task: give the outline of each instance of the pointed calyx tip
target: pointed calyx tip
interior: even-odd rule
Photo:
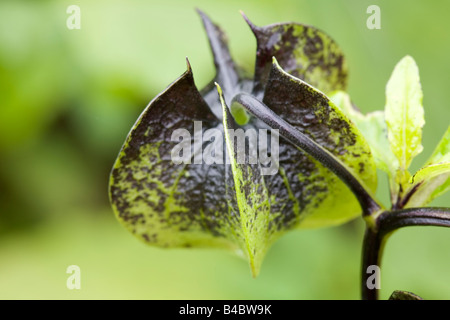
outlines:
[[[242,10],[239,10],[240,13],[246,22],[250,27],[253,32],[256,32],[259,28],[250,21],[250,20],[245,14]]]
[[[195,8],[195,9],[201,18],[204,24],[207,21],[211,22],[209,16],[204,12],[198,8]]]
[[[191,73],[192,72],[191,65],[189,61],[187,55],[186,58],[186,62],[187,68],[187,72]]]
[[[279,68],[281,68],[275,56],[272,56],[272,64]]]
[[[257,278],[260,272],[260,268],[261,266],[259,261],[256,265],[255,262],[252,258],[250,261],[250,267],[252,278]]]
[[[215,85],[220,96],[222,96],[222,90],[220,86],[217,82],[214,82]]]
[[[204,15],[204,12],[197,7],[195,7],[196,12],[200,15]]]

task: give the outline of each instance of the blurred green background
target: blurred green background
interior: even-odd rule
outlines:
[[[117,222],[108,203],[107,190],[108,175],[117,154],[132,124],[151,99],[185,71],[185,56],[189,57],[198,87],[203,87],[214,75],[213,63],[206,37],[194,8],[201,8],[227,31],[233,56],[249,70],[253,69],[256,45],[253,36],[237,10],[242,9],[256,25],[287,21],[302,22],[316,26],[329,34],[340,44],[347,56],[350,71],[349,91],[357,105],[365,112],[384,108],[384,88],[394,66],[405,54],[412,55],[419,66],[424,94],[426,124],[423,134],[424,151],[412,164],[417,170],[430,154],[449,124],[450,112],[449,95],[450,1],[338,1],[332,0],[226,1],[158,0],[138,1],[2,1],[0,6],[0,299],[110,299],[359,299],[359,268],[363,225],[361,219],[336,228],[291,232],[276,243],[269,252],[257,279],[252,278],[246,262],[224,251],[210,250],[163,250],[146,246],[137,240]],[[450,230],[418,227],[398,231],[388,242],[383,260],[381,297],[385,299],[396,289],[412,291],[428,299],[450,299]],[[65,269],[73,263],[81,267],[81,290],[67,290]],[[366,29],[367,7],[375,3],[381,7],[381,30]],[[81,30],[68,30],[66,9],[71,3],[81,7]],[[387,201],[386,178],[380,176],[379,197]],[[450,206],[449,194],[432,203],[438,206]]]

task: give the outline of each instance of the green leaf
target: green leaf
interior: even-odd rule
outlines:
[[[419,184],[426,180],[429,180],[436,177],[437,176],[450,172],[450,162],[442,162],[444,163],[440,163],[428,165],[422,168],[415,173],[411,178],[411,183],[414,184]]]
[[[436,187],[426,203],[442,195],[450,190],[450,173],[447,173],[447,174],[437,177],[441,179],[437,180],[436,178],[435,183],[436,181],[435,185],[439,185],[438,184],[440,185]],[[444,182],[439,184],[440,181],[444,181]]]
[[[399,167],[396,177],[396,181],[398,185],[404,185],[409,178],[409,174],[407,170],[413,158],[421,152],[423,148],[421,144],[422,132],[422,128],[424,124],[424,112],[422,104],[423,96],[420,81],[418,68],[412,57],[406,56],[397,64],[386,86],[386,97],[385,116],[388,129],[388,137],[392,151],[398,160]]]
[[[442,162],[446,162],[450,161],[450,126],[449,126],[440,141],[427,162],[427,164],[433,164]]]
[[[257,40],[257,53],[255,65],[254,92],[259,97],[265,87],[268,80],[272,64],[272,58],[275,57],[283,69],[290,74],[308,83],[326,93],[336,90],[345,90],[347,82],[347,65],[342,51],[335,41],[322,31],[314,27],[302,24],[294,23],[282,23],[259,27],[251,23],[248,18],[244,14],[244,17],[252,30]]]
[[[425,205],[437,197],[450,190],[450,125],[436,148],[424,167],[419,170],[411,177],[410,184],[408,191],[413,194],[405,206],[409,207],[416,207]]]

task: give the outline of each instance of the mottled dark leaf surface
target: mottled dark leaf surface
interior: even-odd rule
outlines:
[[[299,227],[320,227],[344,222],[360,213],[359,205],[345,185],[331,172],[305,153],[279,137],[279,159],[274,175],[261,174],[268,164],[260,161],[249,163],[251,145],[245,146],[245,162],[237,161],[239,157],[230,132],[238,129],[271,130],[256,118],[246,118],[238,125],[228,107],[234,95],[241,92],[251,92],[254,83],[259,87],[264,79],[265,92],[260,92],[261,99],[277,114],[331,152],[343,162],[372,189],[375,185],[374,166],[368,148],[357,130],[321,92],[284,72],[279,66],[274,66],[268,74],[266,65],[262,66],[263,54],[269,55],[274,47],[285,46],[281,59],[293,73],[325,88],[341,89],[345,84],[345,68],[339,57],[340,53],[333,41],[313,28],[295,25],[272,25],[253,32],[272,32],[274,38],[283,40],[264,45],[268,51],[258,51],[257,68],[254,82],[245,78],[231,58],[224,32],[200,12],[210,43],[217,72],[215,79],[223,88],[218,91],[210,85],[199,92],[196,88],[190,66],[186,72],[148,105],[130,132],[115,164],[110,179],[110,198],[117,217],[133,234],[148,244],[164,247],[204,247],[208,246],[229,248],[248,259],[253,275],[257,275],[264,256],[271,244],[286,231]],[[195,143],[195,121],[201,121],[203,135],[213,129],[224,137],[222,148],[225,164],[194,163],[197,155],[212,145],[211,140],[205,141],[197,153],[193,150],[190,163],[175,164],[172,160],[172,150],[180,141],[171,141],[172,133],[177,129],[184,129],[191,134],[188,143]],[[319,52],[298,57],[298,48],[305,45],[311,37],[320,37],[312,42]],[[284,42],[296,36],[300,37],[294,45]],[[306,68],[304,59],[311,58],[310,65]],[[274,134],[268,134],[269,141]]]
[[[221,230],[228,227],[218,215],[228,211],[226,180],[230,173],[225,166],[198,164],[175,164],[171,158],[171,151],[178,142],[171,140],[172,131],[181,128],[194,133],[194,121],[202,121],[203,131],[221,125],[213,115],[195,87],[191,70],[190,69],[164,92],[153,100],[142,114],[128,136],[112,171],[110,184],[111,200],[119,220],[135,235],[146,242],[164,247],[181,246],[224,245],[219,236],[230,230]],[[232,195],[229,201],[234,201]]]
[[[347,82],[347,68],[344,56],[340,48],[333,39],[323,32],[314,27],[296,23],[286,23],[274,24],[262,27],[255,26],[245,17],[257,40],[257,53],[255,65],[254,92],[259,95],[264,89],[268,80],[272,65],[272,58],[275,57],[283,69],[290,74],[307,82],[322,91],[326,93],[336,90],[345,90]]]
[[[322,93],[306,83],[286,73],[275,61],[270,74],[263,101],[268,107],[283,119],[326,149],[342,161],[355,176],[359,177],[369,190],[375,191],[376,185],[376,168],[368,145],[359,131],[337,107]],[[347,187],[333,174],[310,156],[290,145],[283,146],[280,155],[286,154],[290,156],[280,158],[280,164],[289,174],[287,178],[288,183],[292,185],[290,189],[295,191],[293,198],[297,199],[301,209],[309,213],[314,212],[302,225],[306,227],[310,224],[315,225],[327,224],[327,220],[330,222],[338,216],[342,219],[348,219],[360,214],[359,205]],[[276,181],[280,177],[274,176],[272,180]]]
[[[253,163],[250,158],[248,150],[256,150],[257,146],[252,144],[256,141],[250,138],[246,139],[248,144],[245,154],[244,159],[240,159],[239,152],[239,145],[235,140],[235,132],[242,129],[235,122],[225,102],[221,88],[218,87],[223,108],[223,120],[226,144],[231,164],[234,181],[235,192],[239,214],[235,232],[241,247],[250,264],[253,275],[258,275],[260,266],[267,250],[277,234],[276,230],[273,226],[273,220],[276,216],[271,210],[271,203],[269,197],[269,191],[265,184],[260,162]]]

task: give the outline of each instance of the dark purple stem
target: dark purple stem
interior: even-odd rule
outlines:
[[[367,285],[367,281],[370,275],[367,272],[367,268],[372,265],[376,265],[380,267],[383,246],[383,242],[387,235],[398,229],[409,226],[433,226],[450,227],[450,208],[410,208],[406,209],[384,212],[377,217],[375,228],[366,228],[363,245],[361,277],[361,289],[362,299],[367,300],[377,300],[379,295],[378,289],[369,289]]]

